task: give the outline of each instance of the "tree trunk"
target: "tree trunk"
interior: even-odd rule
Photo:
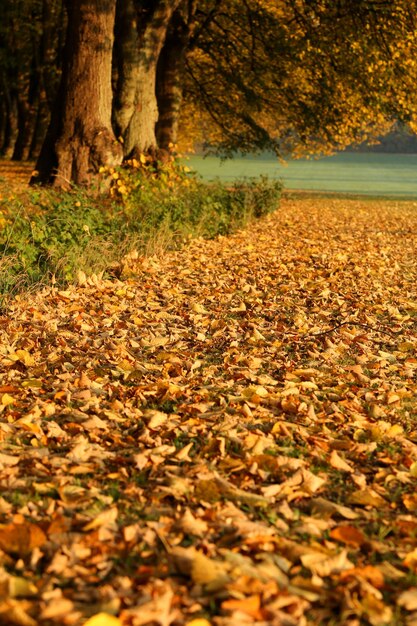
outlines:
[[[12,159],[18,161],[28,159],[30,147],[36,121],[36,111],[39,106],[40,90],[39,73],[37,70],[34,55],[32,62],[30,72],[29,82],[25,89],[23,84],[19,90],[18,101],[18,133],[15,144]],[[25,83],[22,79],[21,83]]]
[[[111,125],[111,104],[112,100],[111,77],[111,67],[115,10],[115,0],[67,0],[68,23],[61,81],[46,137],[36,167],[37,173],[32,179],[32,183],[52,184],[61,187],[67,187],[71,183],[84,185],[90,183],[98,173],[101,166],[114,166],[121,162],[121,147],[117,144]]]
[[[155,129],[158,118],[158,109],[156,95],[156,75],[158,59],[164,42],[171,16],[182,0],[158,0],[152,3],[152,7],[145,8],[139,0],[119,0],[117,4],[115,57],[117,80],[113,117],[117,135],[122,138],[124,158],[129,159],[142,153],[155,153],[157,149]]]
[[[4,134],[2,138],[2,144],[0,150],[0,154],[6,158],[11,158],[13,153],[18,131],[18,118],[17,95],[16,90],[10,90],[6,80],[2,77],[3,88],[2,92],[2,96],[5,112],[5,123]]]
[[[42,98],[42,93],[36,112],[36,117],[34,121],[28,155],[28,160],[35,160],[40,153],[47,129],[50,112],[47,106],[46,100]]]
[[[186,53],[195,24],[195,17],[196,3],[192,0],[188,0],[187,4],[178,8],[173,14],[164,44],[158,60],[156,79],[156,91],[159,115],[156,127],[156,137],[159,149],[171,151],[177,140],[178,125],[183,93],[183,81]]]
[[[49,123],[59,85],[59,78],[61,74],[67,19],[65,8],[62,0],[42,0],[39,18],[39,36],[36,42],[33,58],[34,70],[34,77],[38,90],[36,109],[32,125],[30,143],[28,153],[28,159],[33,160],[39,156]]]

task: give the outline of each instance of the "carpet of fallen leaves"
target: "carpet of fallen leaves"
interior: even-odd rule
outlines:
[[[6,188],[10,192],[18,193],[25,189],[34,168],[34,163],[30,162],[22,162],[0,159],[0,183],[2,187],[2,196]]]
[[[0,623],[23,626],[133,626],[348,625],[417,624],[417,253],[417,205],[410,202],[286,198],[277,213],[232,236],[211,241],[198,240],[161,258],[126,258],[122,281],[79,275],[79,285],[64,291],[53,288],[16,300],[0,319]]]

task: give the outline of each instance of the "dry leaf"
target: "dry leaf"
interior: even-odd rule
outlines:
[[[84,626],[122,626],[122,621],[115,616],[102,612],[91,617],[85,622]]]
[[[27,602],[11,599],[3,601],[0,601],[0,623],[16,626],[38,626],[37,620],[33,619],[29,613],[29,609],[30,607]]]
[[[312,499],[312,509],[314,513],[323,514],[327,516],[331,517],[335,515],[351,520],[356,519],[359,517],[358,513],[347,507],[330,501],[320,497]]]
[[[341,471],[352,473],[354,470],[344,459],[340,457],[336,451],[337,450],[333,450],[330,456],[330,465],[336,469],[340,470]]]
[[[353,547],[359,547],[366,542],[366,537],[360,530],[353,526],[347,525],[343,525],[337,527],[330,531],[330,536],[331,538],[346,544]]]
[[[229,580],[229,566],[225,563],[224,563],[210,559],[200,552],[196,551],[192,560],[191,567],[191,576],[193,581],[198,584],[202,584],[210,587],[211,590],[222,588]]]
[[[239,599],[231,599],[223,601],[221,605],[222,609],[226,611],[238,611],[248,615],[252,617],[256,620],[261,620],[263,616],[261,609],[261,599],[259,595],[252,595],[245,598]]]
[[[306,554],[301,556],[301,561],[303,565],[315,574],[321,577],[329,576],[335,574],[348,570],[353,567],[353,563],[348,560],[347,551],[343,550],[338,555],[331,556],[321,553],[316,553]]]
[[[208,530],[208,523],[201,519],[195,518],[189,509],[187,509],[182,517],[179,521],[179,525],[182,531],[186,534],[194,535],[200,537],[204,536]]]
[[[160,411],[154,410],[147,410],[144,414],[144,416],[147,421],[147,425],[150,430],[158,430],[168,419],[168,415]]]
[[[417,611],[417,587],[414,587],[402,592],[397,599],[397,604],[403,608],[408,611]]]
[[[386,506],[386,501],[374,490],[370,488],[367,488],[351,493],[348,499],[350,503],[356,504],[364,506],[369,506],[374,508],[378,507],[382,507]]]
[[[113,529],[118,516],[118,511],[117,507],[113,507],[100,513],[90,522],[83,527],[83,531],[88,531],[103,527],[109,528]]]
[[[4,525],[0,525],[0,547],[5,553],[17,554],[20,556],[26,556],[32,553],[34,549],[43,546],[47,541],[47,537],[40,527],[28,522],[20,523]]]

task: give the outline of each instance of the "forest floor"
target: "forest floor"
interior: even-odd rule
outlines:
[[[231,236],[209,241],[197,239],[179,251],[127,261],[124,281],[79,276],[79,285],[63,290],[52,288],[14,300],[0,319],[0,622],[5,625],[190,626],[417,625],[417,205],[405,202],[286,197],[276,213]]]

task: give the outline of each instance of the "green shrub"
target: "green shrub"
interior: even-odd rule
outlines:
[[[265,177],[236,181],[232,186],[219,182],[205,182],[195,177],[182,175],[179,167],[175,177],[164,177],[159,175],[158,180],[129,172],[129,179],[121,185],[130,190],[124,203],[126,213],[132,221],[140,224],[141,231],[154,231],[163,224],[167,225],[173,234],[178,236],[191,235],[199,235],[209,237],[228,234],[234,230],[247,224],[251,219],[260,217],[276,209],[282,192],[282,185],[280,181],[270,181]]]
[[[58,280],[71,280],[82,256],[94,240],[105,240],[112,237],[113,232],[122,234],[123,225],[121,220],[110,211],[101,209],[86,192],[78,191],[74,193],[48,193],[39,201],[31,197],[31,208],[17,205],[14,215],[0,233],[0,256],[12,256],[19,259],[19,273],[26,272],[31,283],[40,280],[54,274]]]
[[[53,275],[56,281],[63,284],[74,279],[79,269],[87,273],[99,273],[116,264],[131,250],[152,252],[152,247],[175,247],[191,236],[214,237],[219,234],[224,235],[277,208],[281,192],[281,183],[265,179],[236,181],[232,186],[218,182],[208,183],[188,174],[182,167],[170,164],[157,170],[140,168],[124,169],[111,172],[113,183],[109,199],[76,188],[71,192],[31,191],[24,201],[9,198],[5,206],[1,207],[2,223],[0,227],[0,260],[7,269],[0,283],[0,294],[13,293],[22,287],[50,280]]]

